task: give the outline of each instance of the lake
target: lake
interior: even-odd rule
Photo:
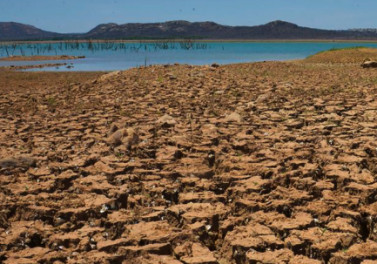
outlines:
[[[181,42],[70,42],[47,43],[5,44],[0,44],[0,57],[6,57],[10,55],[22,55],[26,56],[37,55],[64,55],[85,56],[85,59],[57,61],[30,61],[26,62],[18,61],[0,61],[0,66],[40,64],[47,63],[73,63],[74,67],[69,69],[64,66],[39,69],[30,69],[30,71],[104,71],[121,70],[141,66],[156,64],[171,64],[178,63],[183,64],[202,65],[215,63],[224,64],[247,62],[268,61],[275,60],[279,61],[284,60],[301,59],[318,52],[331,49],[358,46],[372,47],[377,48],[377,43],[339,42],[197,42],[183,41]]]

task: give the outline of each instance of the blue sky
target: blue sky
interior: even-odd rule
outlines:
[[[117,23],[140,22],[161,22],[171,20],[206,21],[211,21],[228,25],[257,25],[279,19],[295,23],[304,26],[328,29],[369,28],[377,28],[377,21],[376,16],[377,0],[248,0],[0,0],[0,22],[12,21],[30,24],[43,29],[62,33],[71,32],[86,32],[101,23],[113,22]]]

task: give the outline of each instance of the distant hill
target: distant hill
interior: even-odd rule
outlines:
[[[87,38],[101,39],[130,38],[191,38],[195,37],[207,39],[359,39],[372,38],[377,40],[377,33],[357,31],[346,31],[324,30],[302,27],[288,22],[280,21],[275,21],[259,26],[226,26],[217,24],[213,22],[198,22],[192,23],[185,21],[173,21],[162,23],[150,23],[142,24],[132,23],[120,25],[111,23],[109,24],[102,24],[96,27],[84,35]]]
[[[42,30],[30,25],[12,22],[0,22],[0,40],[4,41],[5,40],[14,40],[45,39],[49,39],[57,37],[62,37],[65,35],[63,34],[55,33]]]
[[[32,26],[12,22],[0,23],[0,40],[13,40],[72,39],[157,39],[180,38],[219,39],[247,39],[251,40],[264,39],[268,40],[291,39],[313,39],[336,40],[377,40],[377,30],[369,29],[341,30],[324,30],[305,27],[301,27],[295,24],[278,20],[263,25],[255,26],[228,26],[222,25],[212,22],[196,22],[192,23],[187,21],[172,21],[161,23],[138,23],[116,24],[112,23],[106,24],[101,24],[86,33],[80,34],[62,34],[51,32],[41,30]]]

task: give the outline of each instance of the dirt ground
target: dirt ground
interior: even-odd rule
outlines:
[[[267,263],[312,264],[320,263],[343,264],[377,264],[377,69],[362,69],[359,63],[350,63],[342,59],[342,64],[325,61],[266,62],[220,66],[154,66],[110,73],[35,73],[0,71],[0,263],[110,263],[187,264]]]

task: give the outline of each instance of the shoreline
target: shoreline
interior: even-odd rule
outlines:
[[[367,58],[374,57],[376,61],[377,61],[377,57],[375,57],[377,53],[377,48],[368,48],[356,47],[358,48],[353,48],[331,49],[324,51],[302,58],[291,59],[283,60],[267,60],[259,61],[237,62],[222,64],[219,65],[223,66],[241,64],[253,64],[263,62],[277,62],[288,63],[309,61],[315,59],[311,62],[316,62],[315,56],[320,57],[320,61],[326,61],[326,57],[330,56],[331,57],[337,57],[336,53],[337,54],[342,54],[348,56],[348,59],[346,56],[346,61],[342,61],[337,58],[328,59],[328,63],[353,63],[355,64],[360,63]],[[15,71],[31,69],[38,68],[42,69],[43,68],[60,67],[65,66],[70,69],[75,67],[73,63],[69,65],[62,59],[60,63],[48,63],[32,65],[18,65],[0,66],[0,69],[5,70],[15,70]],[[24,58],[20,56],[13,57],[17,61],[33,61],[33,58],[38,57],[44,57],[42,56],[38,56],[24,57],[25,60],[19,60],[19,58]],[[136,68],[140,68],[140,66],[136,66],[134,67],[121,69],[113,71],[124,71]],[[212,64],[193,65],[185,63],[178,63],[178,65],[203,66]],[[350,57],[357,58],[355,61],[347,61]],[[152,64],[147,66],[160,66],[166,64]],[[4,59],[0,58],[0,61],[7,61],[8,57]],[[82,71],[84,72],[98,72],[98,70],[90,71]],[[81,58],[84,56],[71,56],[77,58]],[[73,72],[82,72],[79,70],[73,70]],[[43,56],[48,58],[51,57],[57,57],[55,56]],[[70,56],[63,55],[64,58],[68,58]],[[37,72],[45,72],[43,69]],[[62,72],[53,70],[51,72]],[[112,72],[110,71],[103,71],[99,70],[102,72]],[[177,63],[173,64],[167,64],[170,65],[176,65]],[[325,56],[325,58],[321,57]]]

